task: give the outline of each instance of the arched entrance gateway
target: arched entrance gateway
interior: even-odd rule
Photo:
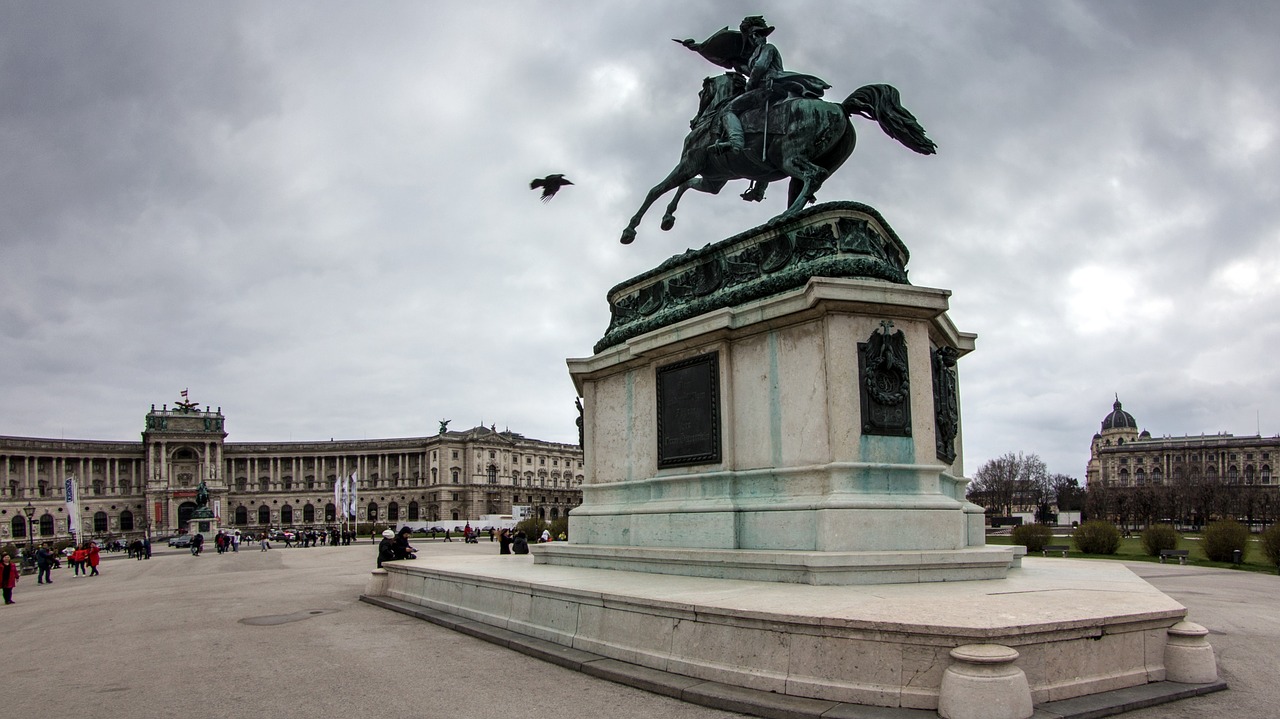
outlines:
[[[191,501],[182,502],[178,507],[178,522],[177,526],[180,530],[184,530],[187,526],[196,508],[196,503]]]

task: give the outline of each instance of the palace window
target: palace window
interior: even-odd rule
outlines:
[[[93,517],[93,532],[100,534],[108,532],[108,517],[105,511],[97,511]]]
[[[257,512],[258,520],[258,524],[263,525],[269,525],[271,517],[270,513],[270,509],[268,505],[264,504],[259,507]]]
[[[456,484],[460,482],[460,471],[457,469],[452,469],[451,472],[452,482]]]
[[[125,532],[134,531],[134,525],[133,514],[129,510],[125,510],[120,513],[119,520],[119,525],[120,531]]]

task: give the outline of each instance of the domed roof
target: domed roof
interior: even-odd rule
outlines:
[[[1137,429],[1136,422],[1132,415],[1122,409],[1122,405],[1117,396],[1116,400],[1113,405],[1113,411],[1104,418],[1101,424],[1102,431],[1114,429]]]

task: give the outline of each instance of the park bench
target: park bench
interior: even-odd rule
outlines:
[[[1189,550],[1160,550],[1160,562],[1165,563],[1166,558],[1178,557],[1179,563],[1185,565]]]
[[[1045,545],[1042,549],[1042,555],[1046,557],[1049,552],[1061,552],[1062,556],[1066,557],[1069,550],[1069,545]]]

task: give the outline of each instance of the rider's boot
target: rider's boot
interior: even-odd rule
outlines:
[[[741,152],[745,149],[744,135],[740,119],[732,112],[725,111],[722,116],[722,124],[725,135],[724,139],[712,145],[711,150],[718,152],[724,152],[728,151]]]

